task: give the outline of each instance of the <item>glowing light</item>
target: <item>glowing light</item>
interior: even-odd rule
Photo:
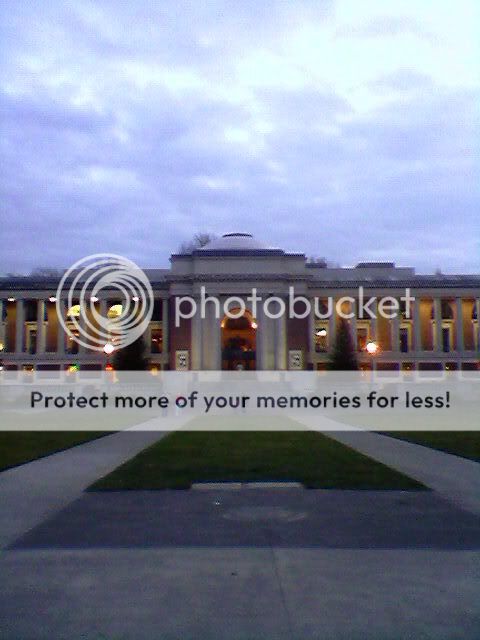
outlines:
[[[7,302],[15,302],[16,298],[15,300],[15,297],[10,297],[6,299],[9,301]]]
[[[74,373],[78,371],[79,371],[79,365],[78,363],[74,363],[74,364],[69,365],[68,370],[67,368],[68,373]]]
[[[112,354],[115,348],[113,344],[111,342],[107,342],[104,347],[103,350],[106,355],[108,355]]]
[[[107,317],[110,319],[117,318],[122,315],[123,308],[121,304],[113,304],[109,309],[107,313]]]
[[[112,364],[111,363],[107,363],[105,367],[105,371],[112,372],[110,371],[114,371],[114,368]]]
[[[54,303],[52,302],[56,302],[57,298],[54,296],[50,296],[48,300],[50,301],[48,302]]]
[[[252,321],[251,326],[252,329],[257,329],[258,327],[258,325],[256,321]]]
[[[0,342],[0,351],[3,351],[4,349],[4,343],[2,342]]]
[[[68,311],[67,316],[72,317],[79,317],[80,315],[80,305],[78,304],[74,304]]]
[[[134,296],[133,298],[132,296],[132,300],[133,302],[137,302],[139,301],[139,297],[138,296]]]
[[[324,337],[327,335],[327,330],[324,328],[322,328],[318,330],[317,329],[316,334],[317,336]]]
[[[366,349],[367,351],[370,355],[374,355],[377,353],[378,349],[378,345],[373,341],[369,341],[366,345]]]
[[[90,301],[94,303],[97,302],[98,302],[99,298],[98,300],[98,297],[94,296],[91,296]]]

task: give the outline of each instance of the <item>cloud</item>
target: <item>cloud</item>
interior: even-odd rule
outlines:
[[[67,266],[85,254],[109,250],[127,255],[145,266],[166,266],[169,254],[198,230],[219,232],[244,229],[279,246],[352,264],[362,259],[391,259],[430,271],[441,265],[446,271],[479,271],[478,195],[478,89],[470,56],[468,11],[457,10],[454,21],[462,42],[453,47],[447,20],[410,2],[392,10],[383,3],[366,3],[363,14],[347,2],[265,2],[255,3],[205,3],[83,2],[72,7],[56,1],[38,5],[20,1],[2,16],[3,53],[0,115],[3,127],[1,194],[3,251],[0,271],[28,270],[40,264]],[[397,40],[394,46],[381,36],[387,33]]]
[[[385,37],[412,35],[422,38],[430,39],[434,38],[431,32],[424,28],[418,20],[404,16],[400,17],[388,16],[379,16],[366,24],[360,26],[344,27],[337,31],[337,35],[345,37],[357,37],[368,38]]]

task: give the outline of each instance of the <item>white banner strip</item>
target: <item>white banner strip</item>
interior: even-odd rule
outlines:
[[[378,372],[374,375],[357,372],[161,372],[156,375],[146,372],[100,372],[97,376],[65,373],[46,378],[45,373],[4,373],[0,386],[0,431],[32,430],[113,431],[135,427],[165,431],[178,429],[180,421],[185,429],[200,430],[347,430],[355,428],[377,431],[457,430],[470,431],[480,429],[480,372]]]

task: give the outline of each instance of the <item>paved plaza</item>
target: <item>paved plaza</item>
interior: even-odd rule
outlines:
[[[0,601],[0,626],[6,639],[181,639],[298,639],[317,638],[337,640],[391,639],[474,640],[480,635],[480,517],[473,503],[455,500],[434,488],[421,491],[354,491],[238,487],[191,490],[84,492],[89,484],[163,435],[155,432],[118,433],[0,474],[2,552],[0,559],[2,582]],[[457,464],[451,490],[457,495],[462,470],[479,475],[480,465],[435,451],[450,471]],[[426,476],[423,446],[411,445],[411,468],[423,464],[423,482]],[[334,437],[357,437],[356,448],[373,447],[374,439],[360,439],[368,434],[343,433]],[[369,454],[382,460],[389,445],[377,440],[378,448]]]

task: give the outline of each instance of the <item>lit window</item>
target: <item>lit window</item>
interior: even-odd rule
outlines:
[[[122,304],[113,304],[109,309],[107,315],[108,318],[113,319],[117,318],[122,314],[123,308]]]
[[[318,353],[326,352],[328,349],[328,329],[324,326],[317,326],[315,333],[315,351]]]
[[[80,305],[78,304],[74,304],[76,305],[71,306],[67,314],[68,317],[74,317],[76,318],[80,316]]]
[[[162,329],[152,329],[151,336],[151,353],[162,353],[162,344],[163,340],[162,335]]]

